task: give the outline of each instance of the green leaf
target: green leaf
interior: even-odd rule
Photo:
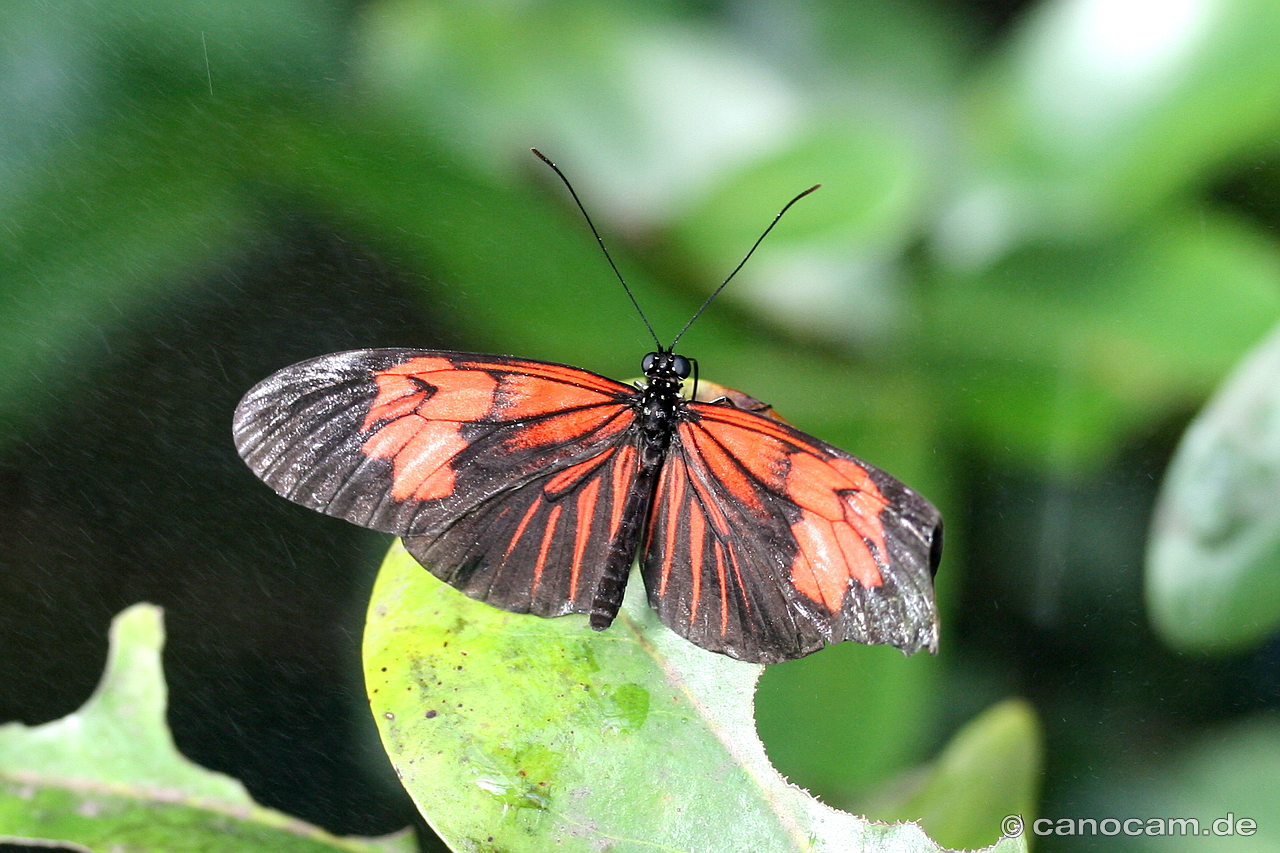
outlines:
[[[822,189],[797,203],[752,256],[751,262],[738,273],[728,297],[752,303],[768,319],[788,325],[799,335],[809,337],[819,334],[838,340],[887,337],[905,323],[898,259],[924,217],[928,172],[922,151],[907,132],[886,121],[838,121],[815,128],[782,150],[732,174],[675,225],[673,236],[702,278],[708,292],[733,269],[783,205],[801,191],[820,182]]]
[[[977,276],[942,281],[929,304],[928,341],[955,405],[987,447],[1007,448],[1011,456],[1060,472],[1097,464],[1137,427],[1207,395],[1224,372],[1268,329],[1280,312],[1280,258],[1272,242],[1249,225],[1226,215],[1173,211],[1138,233],[1080,246],[1024,248]]]
[[[582,616],[547,619],[503,612],[471,599],[432,577],[397,544],[388,556],[373,592],[364,642],[366,684],[383,741],[403,783],[437,833],[457,851],[698,851],[773,851],[940,850],[916,824],[876,825],[825,806],[789,784],[770,767],[754,729],[750,701],[761,668],[700,650],[658,624],[636,579],[616,623],[604,633],[591,632]],[[1022,842],[1010,841],[1000,849],[1017,850]]]
[[[1033,707],[1023,699],[1011,699],[993,705],[959,731],[927,770],[915,780],[912,792],[895,804],[868,809],[879,819],[917,819],[933,837],[950,848],[974,848],[996,841],[1007,817],[1018,816],[1023,827],[1030,825],[1035,813],[1043,764],[1043,736]]]
[[[1142,837],[1133,839],[1133,849],[1166,853],[1227,853],[1280,850],[1280,798],[1275,797],[1275,780],[1280,777],[1280,724],[1265,712],[1203,734],[1171,759],[1116,780],[1110,787],[1093,794],[1102,807],[1084,808],[1077,814],[1121,817],[1166,818],[1162,827],[1144,825]],[[1196,821],[1189,830],[1180,823],[1168,825],[1168,819]]]
[[[796,98],[786,80],[751,46],[734,43],[723,28],[692,26],[678,15],[663,15],[647,4],[602,4],[573,0],[554,0],[508,8],[464,3],[421,4],[405,0],[380,0],[365,7],[356,36],[361,73],[382,100],[450,142],[450,147],[486,172],[509,171],[523,162],[512,157],[532,143],[572,166],[574,181],[602,218],[652,226],[724,166],[739,163],[784,138],[796,119]]]
[[[195,765],[177,751],[165,722],[167,695],[160,655],[164,635],[160,607],[139,603],[120,614],[113,622],[107,665],[102,682],[83,707],[65,718],[32,728],[14,722],[0,727],[0,841],[68,842],[96,850],[136,850],[197,851],[233,847],[245,851],[351,851],[355,853],[403,853],[415,849],[410,835],[399,835],[378,842],[337,838],[287,815],[257,806],[237,780]]]
[[[1146,597],[1153,624],[1161,636],[1174,647],[1191,650],[1235,650],[1257,646],[1280,626],[1280,330],[1278,326],[1236,369],[1188,429],[1167,472],[1156,509],[1146,566]]]
[[[1146,214],[1221,166],[1222,161],[1272,137],[1280,119],[1280,6],[1271,0],[1180,0],[1161,4],[1132,0],[1054,0],[1035,7],[977,88],[972,126],[980,159],[968,188],[947,219],[948,240],[958,253],[989,257],[1031,235],[1059,239],[1068,233],[1091,234]]]
[[[792,68],[805,61],[812,68],[820,63],[831,77],[806,76],[805,83],[815,88],[828,86],[848,112],[861,114],[883,108],[887,102],[897,110],[910,109],[918,115],[931,108],[941,108],[935,99],[952,99],[957,79],[966,71],[979,30],[962,9],[919,0],[846,0],[836,3],[769,3],[766,19],[743,34],[754,37],[767,26],[770,34],[783,35],[769,43],[769,57],[779,64]],[[804,38],[793,38],[798,31],[806,34]]]

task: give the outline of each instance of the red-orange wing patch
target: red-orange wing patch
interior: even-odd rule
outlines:
[[[699,645],[744,659],[765,662],[794,658],[843,639],[892,644],[907,652],[936,647],[937,629],[931,582],[941,544],[941,521],[936,510],[915,492],[875,467],[780,422],[729,405],[688,403],[658,484],[642,564],[651,601],[664,623]]]
[[[611,381],[577,369],[524,360],[497,361],[423,354],[372,373],[378,392],[361,425],[361,433],[368,436],[360,449],[365,456],[392,462],[391,498],[399,502],[449,498],[456,493],[460,458],[472,458],[479,452],[490,452],[503,458],[540,452],[562,454],[587,438],[596,443],[612,440],[629,422],[619,415],[619,395],[631,392]],[[479,425],[494,425],[496,429],[479,432]]]

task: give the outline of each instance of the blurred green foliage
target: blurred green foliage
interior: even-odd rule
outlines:
[[[884,785],[929,759],[946,735],[995,699],[1032,687],[1049,734],[1045,813],[1092,802],[1164,750],[1212,750],[1219,717],[1276,708],[1280,695],[1272,622],[1239,638],[1219,619],[1183,649],[1244,648],[1228,671],[1162,650],[1141,612],[1093,604],[1136,594],[1143,524],[1122,524],[1150,499],[1133,453],[1167,454],[1168,438],[1280,316],[1280,151],[1280,7],[1271,0],[1043,0],[1016,5],[915,0],[676,2],[471,2],[260,0],[250,3],[9,0],[0,12],[0,450],[23,447],[76,408],[99,364],[187,292],[235,298],[237,270],[280,241],[289,217],[303,215],[393,265],[427,314],[473,348],[564,361],[618,377],[635,376],[647,337],[552,176],[524,150],[536,144],[571,175],[661,337],[669,339],[790,196],[815,182],[825,186],[790,212],[734,284],[681,342],[709,378],[769,401],[792,422],[893,472],[943,507],[950,545],[939,579],[945,624],[940,658],[905,660],[879,649],[844,646],[766,673],[757,712],[765,742],[781,771],[838,806],[871,809]],[[1166,617],[1240,576],[1198,557],[1182,566],[1183,598],[1162,604]],[[984,502],[1010,482],[1031,484],[990,513],[1022,519],[1011,537],[993,538]],[[1161,727],[1167,746],[1128,733],[1165,704],[1194,709]],[[1017,630],[983,645],[986,593]],[[1275,582],[1245,585],[1258,613],[1277,612]],[[1245,677],[1255,698],[1229,709],[1209,701]],[[1274,542],[1275,513],[1246,514],[1256,540]],[[1271,580],[1280,569],[1272,550],[1247,567]],[[1056,605],[1062,589],[1087,590],[1076,607]],[[1052,667],[1061,684],[1037,679],[1036,664]],[[1258,434],[1276,442],[1274,418]]]

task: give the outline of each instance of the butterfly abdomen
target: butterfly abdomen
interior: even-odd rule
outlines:
[[[624,503],[617,533],[611,545],[591,609],[590,626],[597,631],[609,628],[621,607],[626,585],[653,502],[659,473],[668,453],[680,403],[679,385],[662,377],[652,378],[635,402],[640,445],[637,473]]]

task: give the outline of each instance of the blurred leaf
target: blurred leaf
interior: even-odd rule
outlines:
[[[822,805],[785,782],[769,764],[754,731],[750,700],[761,668],[698,649],[658,624],[636,579],[614,627],[602,633],[590,632],[581,616],[547,619],[504,612],[472,600],[429,575],[397,544],[388,556],[373,593],[365,636],[365,681],[385,745],[405,786],[437,832],[457,850],[599,850],[602,844],[614,851],[668,849],[706,852],[751,850],[940,850],[914,825],[873,825]],[[1000,849],[1022,849],[1015,841]]]
[[[1280,330],[1279,326],[1243,360],[1188,429],[1167,472],[1154,517],[1147,559],[1146,596],[1153,624],[1164,639],[1176,648],[1195,650],[1232,650],[1254,647],[1280,627]]]
[[[758,237],[784,203],[803,190],[820,182],[822,190],[798,203],[760,251],[777,244],[898,245],[920,216],[920,198],[924,182],[923,165],[910,142],[889,126],[845,123],[817,128],[787,148],[730,176],[679,225],[678,237],[707,265],[728,272]]]
[[[944,222],[941,243],[945,255],[955,261],[983,262],[1029,236],[1096,235],[1103,229],[1132,221],[1208,175],[1226,158],[1272,136],[1280,121],[1280,6],[1271,0],[1056,0],[1038,5],[979,87],[971,127],[978,142],[977,167]]]
[[[115,48],[116,54],[104,57],[119,65],[125,76],[152,89],[160,78],[165,99],[175,99],[179,92],[199,93],[213,101],[225,101],[255,93],[320,89],[332,84],[343,36],[341,6],[326,0],[242,0],[234,5],[198,0],[169,0],[163,3],[80,1],[58,6],[73,10],[68,17],[92,32],[92,36]]]
[[[732,22],[747,33],[744,40],[762,46],[773,59],[791,70],[803,68],[805,83],[823,89],[836,101],[849,104],[852,115],[878,110],[889,100],[896,100],[895,108],[907,106],[923,112],[941,105],[928,103],[938,97],[950,98],[979,27],[959,7],[919,0],[756,0],[747,15],[740,15]]]
[[[126,92],[146,99],[151,107],[195,97],[206,104],[227,102],[250,93],[279,93],[285,89],[311,88],[335,69],[340,19],[333,4],[324,0],[249,0],[234,4],[211,3],[206,0],[174,0],[158,3],[75,0],[50,4],[35,0],[10,0],[0,7],[0,32],[11,37],[4,40],[19,51],[9,69],[21,84],[15,94],[32,96],[41,89],[56,92],[73,103],[83,119],[118,118],[102,108],[104,99],[120,108],[129,101]]]
[[[1228,727],[1205,733],[1174,760],[1149,769],[1140,779],[1121,780],[1106,802],[1104,814],[1123,818],[1133,815],[1196,820],[1199,834],[1183,832],[1177,824],[1162,837],[1146,836],[1134,840],[1137,849],[1177,853],[1230,853],[1280,850],[1280,800],[1274,796],[1274,780],[1280,776],[1280,726],[1274,718],[1258,715]],[[1253,821],[1252,829],[1240,827],[1240,820]]]
[[[734,173],[676,224],[673,238],[703,277],[707,293],[736,266],[785,203],[801,191],[820,182],[823,188],[795,205],[741,271],[726,297],[754,303],[763,316],[789,325],[798,335],[820,335],[842,341],[886,337],[904,322],[898,258],[923,218],[927,169],[920,150],[907,135],[886,122],[841,122],[816,128],[781,151]]]
[[[245,851],[346,851],[370,853],[407,853],[415,848],[411,834],[375,841],[336,838],[318,828],[255,804],[239,781],[191,763],[177,751],[165,722],[167,696],[160,656],[163,637],[161,609],[140,603],[119,614],[112,623],[110,649],[102,682],[83,707],[65,718],[32,728],[13,722],[0,727],[0,841],[68,842],[102,850],[115,849],[198,851],[233,847]]]
[[[1280,258],[1273,243],[1248,227],[1223,215],[1181,214],[1154,221],[1141,233],[1083,247],[1024,249],[977,277],[947,281],[936,289],[929,303],[928,341],[945,386],[983,444],[1042,467],[1064,471],[1098,463],[1138,426],[1207,393],[1225,370],[1280,316]]]
[[[719,29],[695,26],[644,4],[600,4],[575,0],[552,0],[515,6],[451,2],[426,4],[400,0],[382,0],[365,10],[359,35],[361,72],[377,97],[445,137],[471,166],[491,175],[521,164],[518,153],[534,145],[564,164],[596,215],[631,227],[655,225],[724,169],[740,163],[782,141],[795,122],[797,99],[785,81],[750,49],[733,43]]]
[[[11,439],[20,423],[60,405],[61,393],[109,350],[114,331],[142,313],[165,305],[156,298],[208,277],[210,268],[260,239],[265,223],[249,190],[269,186],[274,196],[297,197],[329,221],[438,285],[422,289],[433,315],[445,309],[468,322],[470,338],[489,348],[574,363],[621,377],[637,372],[640,356],[653,346],[577,215],[556,210],[545,195],[499,186],[458,165],[452,156],[387,115],[354,107],[332,112],[297,113],[239,108],[158,111],[146,121],[96,135],[83,143],[92,152],[53,182],[20,194],[0,231],[0,424]],[[848,364],[799,353],[775,342],[759,341],[720,311],[711,310],[691,330],[686,340],[716,377],[782,405],[795,422],[831,441],[872,440],[898,453],[899,441],[884,442],[884,419],[907,426],[909,434],[929,434],[932,415],[919,398],[919,383],[852,372]],[[618,252],[633,287],[661,335],[672,336],[698,306],[694,297],[682,298],[640,273]],[[870,460],[886,466],[893,461],[862,451]]]
[[[1043,736],[1034,708],[1023,699],[1009,699],[989,708],[954,735],[937,759],[914,781],[912,792],[898,802],[868,809],[879,820],[917,820],[940,843],[950,848],[975,848],[993,843],[1001,834],[1003,819],[1010,815],[1021,815],[1024,826],[1030,826],[1036,812],[1043,762]]]

